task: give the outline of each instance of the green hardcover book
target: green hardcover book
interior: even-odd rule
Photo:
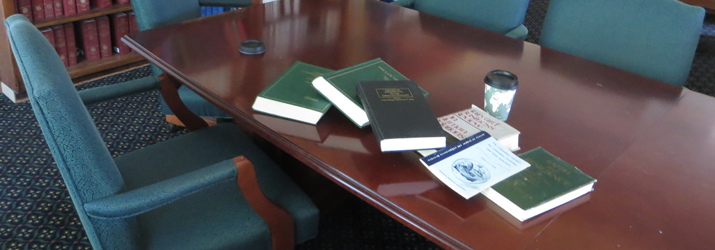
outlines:
[[[357,82],[364,81],[391,81],[410,80],[386,63],[380,57],[372,60],[327,74],[317,78],[312,83],[314,88],[334,105],[361,129],[370,123],[367,115],[363,108],[360,100],[357,94],[356,88]],[[425,96],[429,95],[425,90],[420,89]]]
[[[584,173],[574,166],[564,161],[540,147],[520,155],[521,158],[530,163],[530,167],[496,184],[481,193],[520,221],[524,221],[575,199],[591,191],[596,180]]]
[[[312,87],[311,83],[315,78],[334,71],[298,61],[290,67],[276,80],[258,95],[252,107],[253,110],[277,116],[312,124],[316,124],[327,111],[331,107],[331,103],[327,100]]]

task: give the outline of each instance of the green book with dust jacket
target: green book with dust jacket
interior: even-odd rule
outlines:
[[[317,77],[334,71],[298,61],[290,67],[276,80],[260,93],[257,97],[252,107],[256,111],[278,116],[315,125],[331,106],[331,103],[320,94],[311,86],[311,82]]]
[[[391,81],[410,80],[389,65],[380,58],[377,58],[372,60],[349,67],[330,73],[324,75],[315,79],[312,83],[315,89],[333,104],[353,122],[361,128],[369,124],[369,120],[356,91],[357,82],[364,81]],[[424,96],[428,96],[428,93],[420,88]]]
[[[553,155],[540,147],[520,155],[521,158],[531,164],[530,167],[494,185],[481,193],[515,217],[520,221],[524,221],[579,197],[591,191],[596,180],[584,173],[574,166]]]

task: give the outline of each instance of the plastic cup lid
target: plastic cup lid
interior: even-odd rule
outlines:
[[[508,90],[513,90],[517,89],[519,84],[518,81],[518,77],[514,74],[510,72],[502,70],[493,70],[486,75],[484,79],[486,84],[499,89]]]
[[[263,42],[258,40],[247,40],[242,42],[241,41],[239,48],[239,52],[250,55],[261,54],[265,52],[266,50],[265,46]]]

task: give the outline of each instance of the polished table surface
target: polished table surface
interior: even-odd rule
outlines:
[[[446,248],[504,249],[706,249],[715,245],[715,215],[711,212],[715,206],[715,99],[683,88],[673,86],[528,43],[407,9],[372,0],[283,0],[138,33],[124,39],[128,44],[170,75],[229,113],[242,125],[281,148],[328,178],[407,226]],[[598,179],[592,193],[521,224],[480,194],[467,201],[441,183],[422,166],[414,152],[382,153],[370,128],[359,129],[333,107],[316,126],[286,120],[252,111],[251,106],[258,94],[297,60],[332,69],[339,69],[379,57],[432,94],[427,100],[438,116],[469,108],[472,103],[483,106],[484,74],[495,69],[508,70],[518,75],[520,84],[508,123],[520,131],[521,152],[542,147]],[[238,44],[245,39],[261,39],[267,46],[266,54],[249,56],[238,53]]]

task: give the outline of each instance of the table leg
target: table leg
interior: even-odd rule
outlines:
[[[161,94],[170,109],[189,130],[194,131],[208,126],[207,122],[189,110],[180,98],[178,92],[180,85],[176,80],[164,74],[159,76],[161,84]]]

